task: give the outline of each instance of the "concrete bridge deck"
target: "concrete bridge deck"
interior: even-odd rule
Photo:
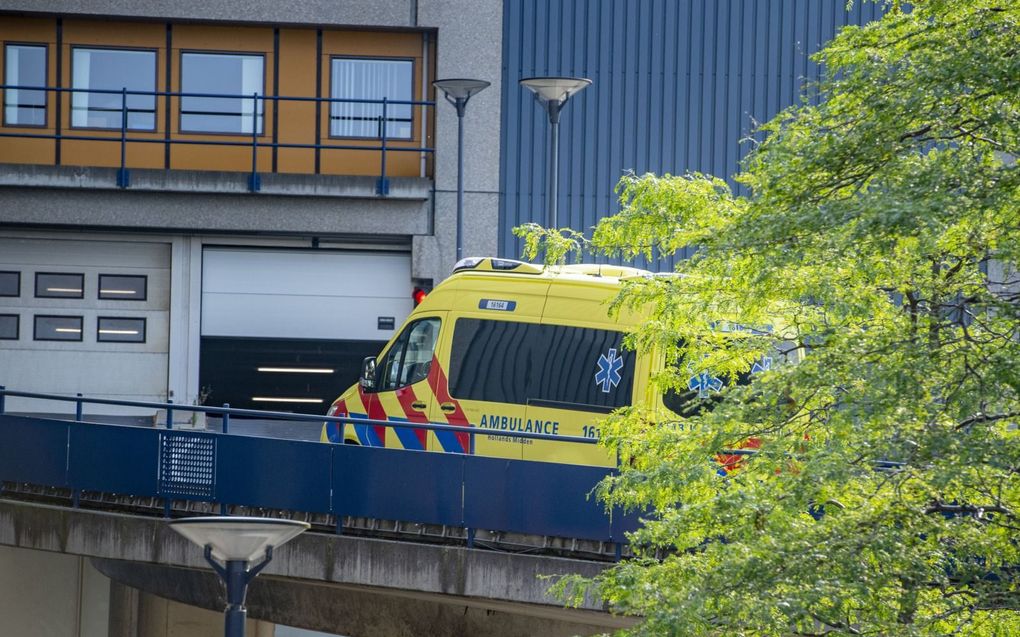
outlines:
[[[593,577],[607,566],[603,563],[544,556],[508,553],[458,547],[311,533],[306,533],[280,548],[264,573],[256,581],[249,594],[250,617],[306,628],[362,637],[422,634],[515,636],[592,634],[630,625],[632,620],[607,614],[596,600],[590,600],[580,609],[566,609],[546,592],[551,581],[542,577],[575,573]],[[204,563],[200,551],[167,527],[163,519],[79,509],[0,499],[0,545],[85,556],[113,580],[149,593],[214,610],[223,609],[222,590],[217,578]]]

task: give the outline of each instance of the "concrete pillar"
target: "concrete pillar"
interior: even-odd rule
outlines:
[[[176,602],[147,593],[117,582],[113,582],[110,592],[109,637],[223,637],[223,614]],[[247,637],[275,637],[275,625],[265,621],[248,620],[246,630]]]
[[[31,635],[35,637],[106,637],[110,586],[110,580],[93,568],[88,558],[42,551],[5,547],[0,547],[0,633],[7,635]]]
[[[113,580],[110,589],[109,622],[109,637],[138,637],[138,617],[140,592],[136,589]]]

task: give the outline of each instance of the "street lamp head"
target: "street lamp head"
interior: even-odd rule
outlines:
[[[433,82],[433,86],[442,91],[448,100],[454,101],[461,100],[466,101],[471,97],[490,86],[490,82],[482,80],[472,79],[453,78],[449,79],[441,79]]]
[[[464,131],[464,118],[467,102],[474,95],[490,86],[490,82],[476,79],[450,78],[433,81],[433,86],[443,91],[446,100],[455,107],[458,119],[457,190],[456,235],[456,257],[459,261],[463,255],[463,209],[464,187],[464,160],[463,153]]]
[[[552,228],[557,228],[558,165],[559,127],[560,112],[571,96],[581,91],[592,83],[590,79],[570,77],[534,77],[521,79],[519,84],[534,93],[536,99],[546,111],[550,125],[550,156],[548,164],[548,176],[546,196],[547,208],[547,225]]]
[[[210,516],[178,519],[169,522],[170,526],[180,534],[200,547],[211,547],[212,556],[224,562],[235,561],[250,562],[265,555],[267,547],[277,548],[310,527],[306,522],[269,518]]]
[[[548,109],[550,104],[555,104],[557,108],[562,106],[570,97],[584,89],[592,83],[590,79],[569,77],[535,77],[521,79],[518,83],[534,93],[537,100]]]

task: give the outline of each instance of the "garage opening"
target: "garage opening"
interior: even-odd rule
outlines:
[[[313,414],[323,414],[332,400],[357,380],[364,357],[376,355],[413,308],[410,254],[406,253],[207,247],[203,252],[200,376],[200,388],[206,404]]]

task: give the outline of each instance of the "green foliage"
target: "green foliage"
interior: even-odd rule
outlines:
[[[565,579],[557,587],[569,603],[594,592],[615,612],[643,617],[631,635],[1020,635],[1020,447],[1016,425],[1020,416],[1020,180],[1020,4],[1006,0],[917,0],[867,26],[846,28],[816,57],[827,69],[818,104],[793,107],[763,126],[764,139],[747,159],[737,179],[751,194],[737,197],[722,180],[698,174],[680,176],[628,175],[617,186],[623,211],[601,222],[587,238],[577,232],[522,228],[529,252],[553,261],[590,253],[624,256],[671,254],[687,245],[699,248],[673,275],[629,284],[617,303],[649,307],[650,318],[632,344],[665,353],[672,365],[658,380],[663,386],[684,386],[693,369],[738,374],[779,342],[809,352],[798,365],[777,366],[748,385],[730,387],[713,410],[673,422],[657,422],[640,406],[612,416],[603,428],[603,442],[621,452],[623,471],[598,491],[609,503],[655,512],[631,539],[636,555],[593,581]],[[762,447],[735,472],[721,479],[714,456],[754,438]],[[728,338],[718,321],[774,326],[774,333]]]

